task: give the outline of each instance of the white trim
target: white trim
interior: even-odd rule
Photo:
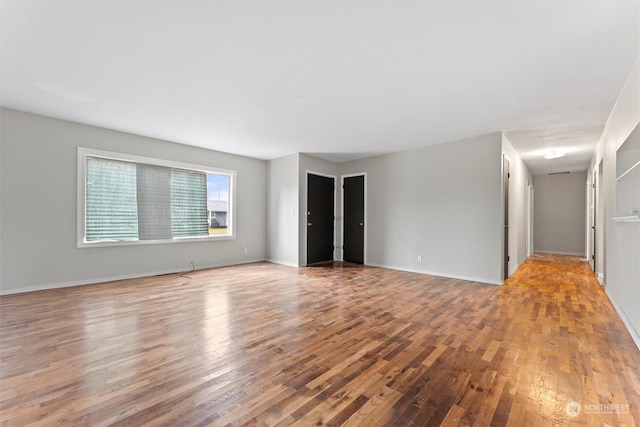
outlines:
[[[306,187],[306,196],[304,201],[305,207],[304,211],[305,225],[304,229],[305,231],[305,266],[309,265],[308,260],[308,226],[305,224],[308,224],[308,199],[309,195],[308,184],[308,178],[310,174],[334,179],[333,199],[334,203],[333,216],[334,216],[333,223],[333,244],[334,248],[332,257],[334,262],[337,258],[337,248],[336,244],[337,240],[337,229],[336,225],[337,217],[337,190],[336,186],[337,182],[337,177],[338,176],[310,170],[306,170],[306,178],[304,184]]]
[[[607,230],[608,226],[604,216],[607,211],[607,192],[605,189],[605,160],[603,157],[595,167],[596,178],[594,182],[595,186],[595,224],[596,228],[595,247],[595,271],[598,277],[603,277],[607,267],[606,257],[607,255]]]
[[[635,329],[630,321],[624,312],[618,304],[613,296],[609,293],[608,288],[605,287],[605,293],[613,306],[615,310],[623,322],[631,337],[634,342],[640,351],[640,334]]]
[[[487,284],[496,285],[503,285],[503,281],[497,281],[483,278],[471,277],[465,276],[453,275],[446,273],[435,272],[422,270],[413,269],[374,263],[371,263],[367,265],[370,266],[388,269],[408,272],[446,278]]]
[[[235,221],[236,217],[235,209],[236,193],[236,171],[232,170],[160,159],[94,149],[77,146],[77,208],[76,227],[77,231],[76,238],[77,248],[94,248],[98,247],[160,244],[203,241],[232,240],[236,239]],[[178,169],[189,170],[212,174],[225,175],[229,176],[229,196],[227,218],[227,226],[231,233],[222,235],[212,235],[200,237],[195,237],[155,240],[107,241],[88,242],[84,240],[85,228],[86,164],[86,157],[96,157],[108,159],[161,166]]]
[[[621,174],[621,175],[616,178],[616,181],[619,181],[623,179],[626,175],[631,173],[635,171],[633,170],[638,167],[639,169],[640,167],[640,161],[638,161],[627,170]],[[636,127],[638,126],[637,124]]]
[[[591,228],[591,224],[592,194],[591,196],[592,187],[590,181],[589,173],[587,170],[586,192],[585,196],[586,200],[586,207],[585,230],[585,255],[591,267],[590,251],[591,239],[590,232]]]
[[[368,213],[367,204],[367,172],[360,172],[358,173],[354,173],[341,175],[341,185],[340,189],[341,199],[341,253],[340,261],[344,260],[344,188],[344,179],[349,177],[364,176],[364,192],[363,196],[364,210],[364,224],[363,247],[363,264],[367,266],[367,236],[368,218],[367,211]]]
[[[534,253],[549,254],[561,255],[574,256],[578,256],[586,260],[584,252],[569,252],[555,251],[535,250]]]
[[[82,286],[128,279],[132,279],[150,277],[169,274],[182,273],[188,274],[191,270],[177,269],[172,269],[115,276],[102,277],[88,280],[83,280],[66,282],[62,282],[18,288],[14,289],[0,290],[0,295],[10,295],[38,291],[56,289],[78,286]],[[256,263],[266,261],[263,259],[253,259],[224,263],[215,263],[199,265],[196,271],[237,265]]]
[[[500,267],[501,276],[504,276],[505,262],[507,265],[507,277],[502,277],[502,281],[505,281],[511,274],[511,264],[509,251],[512,249],[510,239],[510,232],[512,225],[511,210],[509,205],[511,201],[511,189],[512,187],[510,179],[511,171],[511,160],[503,150],[501,160],[501,208],[502,228],[501,251],[502,255]],[[505,171],[504,166],[505,160],[507,161],[509,166],[507,182],[508,182],[508,188],[505,188],[505,182],[504,175]],[[508,248],[507,253],[505,253],[505,241]],[[507,228],[504,224],[508,221]]]
[[[269,258],[264,261],[271,263],[286,266],[290,267],[299,268],[299,265],[296,263],[270,258]]]
[[[528,259],[533,254],[533,250],[534,244],[533,240],[534,232],[533,234],[534,218],[534,187],[532,183],[531,184],[527,178],[526,183],[526,193],[525,198],[526,210],[525,214],[526,216],[525,220],[526,234],[526,258]]]
[[[630,216],[618,217],[614,217],[610,219],[613,221],[619,223],[625,223],[640,222],[640,215],[631,215]]]

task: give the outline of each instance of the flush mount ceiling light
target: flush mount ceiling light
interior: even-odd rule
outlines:
[[[546,159],[553,159],[563,157],[565,154],[566,153],[560,150],[552,150],[548,152],[544,155],[545,160]]]

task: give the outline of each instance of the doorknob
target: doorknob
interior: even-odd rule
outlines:
[[[362,227],[364,224],[365,223],[361,222],[358,224]]]
[[[308,226],[312,226],[312,223],[310,222],[307,223]]]

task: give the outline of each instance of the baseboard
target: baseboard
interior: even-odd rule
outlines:
[[[267,262],[281,265],[298,268],[300,266],[296,263],[294,263],[286,261],[270,258],[269,258],[265,260]]]
[[[613,296],[609,293],[605,286],[605,293],[612,304],[617,313],[625,325],[633,340],[639,350],[640,350],[640,335],[635,329],[624,312],[618,304]]]
[[[509,276],[513,275],[514,273],[518,271],[518,269],[531,257],[526,257],[521,261],[519,262],[515,268],[514,268],[512,272],[511,270]],[[501,282],[502,285],[505,282]]]
[[[453,275],[446,273],[434,272],[430,271],[413,269],[407,268],[402,268],[395,266],[384,265],[382,264],[367,263],[366,265],[376,267],[388,269],[428,275],[446,278],[476,282],[495,285],[502,285],[504,282],[483,278],[471,277],[467,276]]]
[[[538,250],[534,250],[534,253],[548,254],[561,255],[574,256],[578,256],[586,259],[584,252],[570,252],[552,251]]]
[[[104,277],[77,281],[63,282],[11,289],[4,290],[0,290],[0,295],[8,295],[63,288],[88,285],[123,280],[169,274],[182,273],[187,271],[183,268],[172,269],[124,275]],[[264,259],[252,259],[222,263],[215,263],[202,265],[198,265],[196,270],[202,270],[221,267],[254,263],[257,262],[264,262]]]

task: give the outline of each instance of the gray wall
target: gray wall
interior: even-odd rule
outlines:
[[[338,245],[340,241],[340,229],[339,164],[305,154],[299,153],[278,159],[267,161],[268,190],[267,211],[267,260],[281,264],[295,266],[306,266],[307,200],[307,176],[308,172],[336,177],[335,205],[336,219],[335,240],[334,245]],[[337,248],[334,253],[334,259],[339,260],[342,255]]]
[[[583,256],[585,252],[585,226],[586,190],[587,175],[585,171],[577,173],[539,176],[534,177],[535,194],[534,215],[534,248],[536,252],[578,255]]]
[[[187,270],[193,261],[197,269],[266,259],[293,266],[306,265],[306,176],[309,171],[335,176],[338,186],[342,175],[367,172],[367,262],[372,265],[498,284],[502,282],[502,218],[501,157],[504,143],[499,133],[341,164],[302,154],[296,154],[267,162],[99,128],[3,109],[2,122],[0,223],[2,264],[0,292],[6,293]],[[202,242],[76,249],[76,150],[79,146],[237,170],[237,239],[228,241]],[[341,242],[341,201],[339,191],[336,195],[336,246]],[[522,251],[517,243],[513,246],[519,261]],[[341,259],[342,253],[336,249],[335,258]]]
[[[247,262],[264,259],[266,242],[266,162],[188,146],[20,112],[13,110],[1,109],[1,203],[0,222],[1,238],[0,292],[6,293],[179,271],[191,270],[191,261],[198,268]],[[76,171],[78,146],[237,170],[236,240],[191,242],[77,249],[76,244]]]
[[[500,132],[466,140],[431,146],[419,149],[340,164],[341,174],[367,172],[367,262],[372,265],[498,284],[502,282],[501,271],[502,259],[501,165],[502,139]],[[417,262],[418,255],[422,256],[422,262]]]
[[[640,56],[636,61],[607,122],[589,170],[596,168],[604,160],[603,191],[603,215],[598,219],[598,223],[604,231],[604,245],[595,256],[605,261],[603,281],[607,294],[626,325],[636,343],[640,349],[640,262],[640,222],[625,223],[612,221],[611,218],[618,215],[627,215],[627,212],[616,212],[616,152],[640,121]]]
[[[508,139],[503,132],[503,152],[510,164],[509,207],[509,275],[513,274],[527,258],[527,226],[526,217],[527,213],[526,196],[529,184],[533,184],[533,176],[526,165],[515,151]]]
[[[299,154],[294,154],[267,162],[267,250],[266,257],[268,261],[297,267],[299,263],[298,251],[299,233],[298,225],[299,219],[299,187],[298,183],[299,175]]]

